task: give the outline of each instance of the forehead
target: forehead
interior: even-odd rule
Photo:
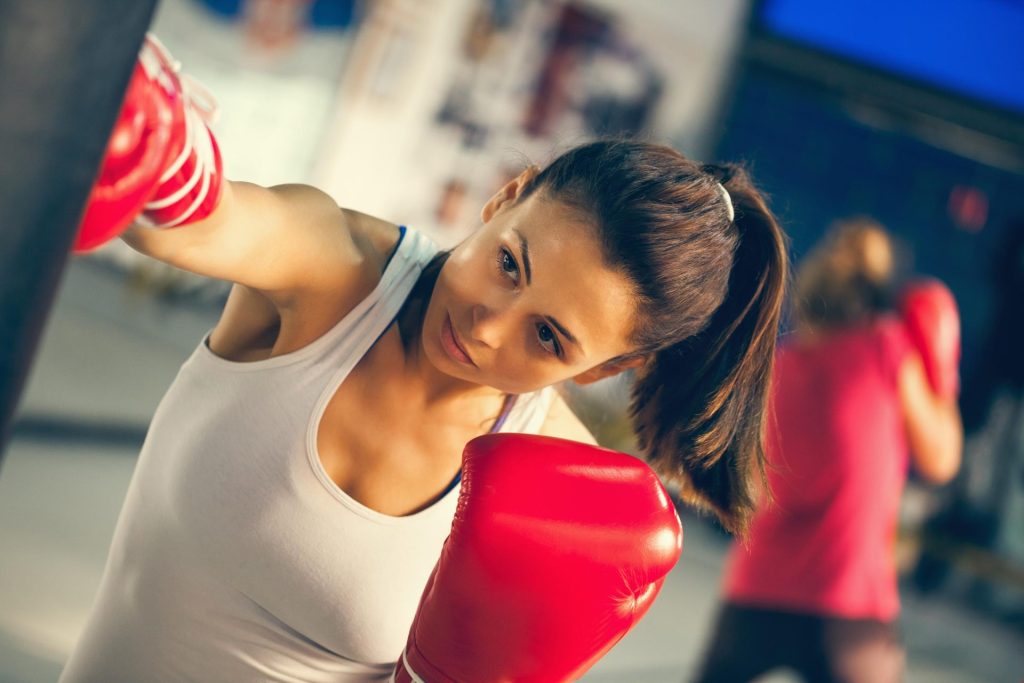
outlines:
[[[531,292],[538,314],[554,316],[578,338],[589,356],[613,357],[630,351],[629,339],[634,325],[637,304],[633,285],[623,273],[608,266],[597,235],[597,227],[581,212],[558,201],[533,195],[510,212],[502,228],[503,237],[516,247],[522,234],[528,245],[532,274]]]

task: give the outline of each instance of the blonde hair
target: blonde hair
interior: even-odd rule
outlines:
[[[793,305],[797,323],[813,327],[840,327],[858,323],[887,307],[889,292],[896,273],[897,251],[893,239],[880,223],[868,217],[858,217],[835,222],[823,238],[804,258],[796,272]]]

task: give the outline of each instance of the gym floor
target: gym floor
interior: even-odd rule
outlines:
[[[112,532],[148,421],[181,364],[216,319],[216,308],[206,305],[161,303],[131,287],[119,270],[90,259],[71,263],[41,345],[0,475],[0,683],[53,683],[81,630],[99,582]],[[674,683],[688,679],[698,661],[712,621],[727,540],[700,519],[686,517],[684,553],[647,618],[583,679],[592,682]],[[970,683],[1019,681],[1024,670],[1024,638],[1008,626],[943,597],[920,598],[904,590],[903,631],[908,650],[908,682]],[[777,673],[761,683],[794,680]]]

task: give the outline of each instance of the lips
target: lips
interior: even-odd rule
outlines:
[[[466,365],[475,366],[474,362],[459,341],[451,321],[450,315],[446,313],[445,321],[442,327],[441,336],[441,342],[443,347],[450,357],[457,361]]]

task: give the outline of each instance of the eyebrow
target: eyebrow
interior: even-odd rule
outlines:
[[[523,262],[527,284],[531,284],[532,276],[532,272],[528,242],[524,234],[517,229],[512,229],[518,238],[521,252],[521,257]]]

